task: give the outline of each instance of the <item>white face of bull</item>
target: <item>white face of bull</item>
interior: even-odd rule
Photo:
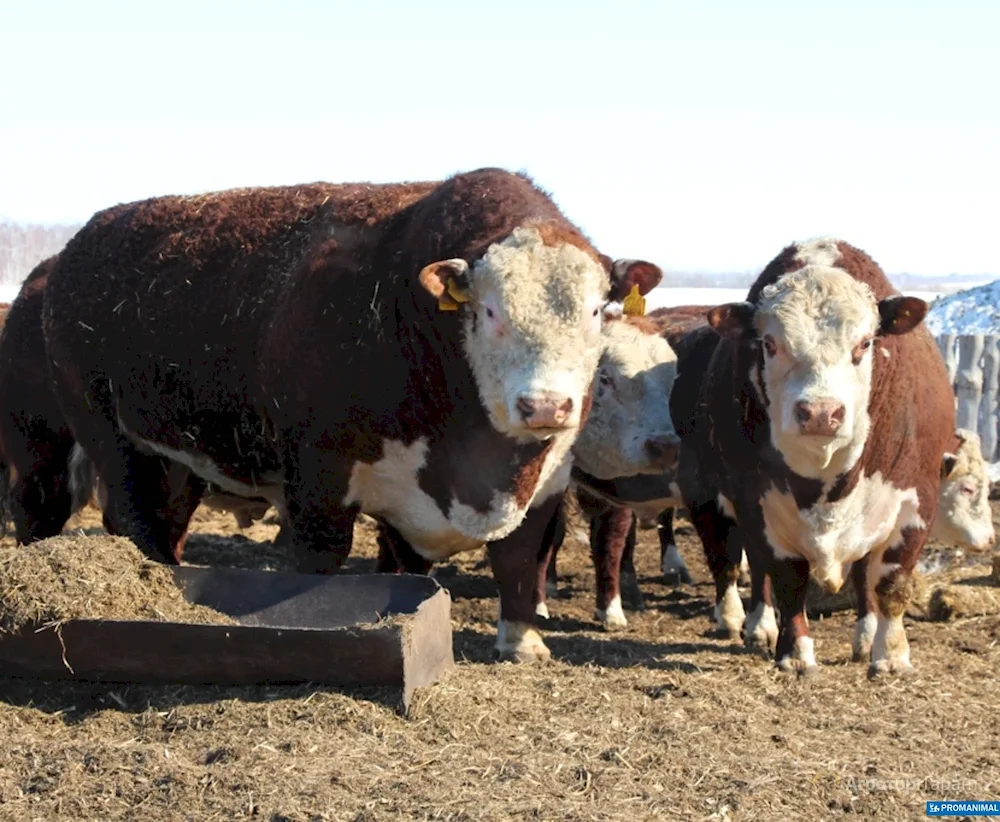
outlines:
[[[983,457],[979,436],[973,432],[960,429],[955,433],[960,443],[955,451],[944,455],[938,513],[932,535],[939,540],[964,544],[976,550],[986,550],[995,543],[995,533],[989,501],[989,480],[986,461]]]
[[[462,284],[449,292],[458,302],[467,303],[463,319],[463,346],[475,378],[480,398],[496,429],[517,439],[544,439],[560,431],[574,431],[579,427],[584,400],[593,380],[601,350],[602,309],[609,290],[609,277],[602,264],[578,247],[568,244],[547,245],[536,228],[518,228],[504,241],[493,244],[471,268],[466,267]],[[461,268],[461,261],[447,261]]]
[[[782,276],[777,282],[764,288],[757,306],[745,303],[719,307],[710,312],[710,323],[723,335],[754,334],[761,343],[763,363],[759,381],[756,367],[751,376],[760,398],[768,404],[772,443],[795,473],[812,478],[828,478],[850,468],[862,454],[870,426],[868,411],[872,380],[874,342],[878,334],[901,334],[912,330],[925,315],[926,303],[911,297],[892,297],[877,303],[869,287],[851,277],[845,270],[822,264],[811,264]]]
[[[754,326],[764,351],[763,388],[770,403],[772,442],[792,467],[809,465],[809,476],[827,467],[835,453],[846,448],[860,452],[869,431],[868,404],[871,387],[873,341],[879,326],[878,306],[869,288],[838,269],[812,264],[782,277],[778,282],[764,289],[754,319]]]
[[[610,320],[603,328],[604,349],[598,371],[598,382],[590,415],[573,448],[574,461],[582,470],[598,478],[607,480],[639,474],[658,473],[671,469],[676,464],[679,440],[675,433],[669,411],[669,396],[676,374],[676,354],[660,335],[647,333],[625,320]]]

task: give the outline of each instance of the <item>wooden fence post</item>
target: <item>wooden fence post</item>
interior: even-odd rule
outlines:
[[[947,371],[949,382],[954,386],[956,377],[957,365],[955,346],[956,335],[952,334],[944,334],[936,337],[936,341],[941,351]]]
[[[988,335],[985,339],[982,368],[982,395],[980,405],[979,431],[984,457],[991,462],[998,460],[998,428],[997,411],[998,385],[1000,381],[1000,336]]]
[[[957,403],[957,427],[979,432],[980,405],[982,397],[983,375],[980,365],[985,344],[984,335],[961,335],[958,340],[958,365],[955,380]]]

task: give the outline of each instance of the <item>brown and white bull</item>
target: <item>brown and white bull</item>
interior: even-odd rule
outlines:
[[[743,302],[716,307],[709,314],[709,324],[722,339],[713,340],[707,330],[693,332],[695,355],[680,368],[670,407],[683,442],[679,482],[705,550],[720,566],[717,580],[733,579],[743,546],[752,566],[751,612],[745,629],[748,644],[770,644],[776,633],[776,656],[780,668],[812,673],[817,667],[804,609],[808,573],[831,590],[839,590],[850,568],[863,587],[854,642],[856,658],[869,658],[871,674],[910,671],[909,649],[902,621],[910,576],[937,513],[942,460],[953,431],[954,398],[941,357],[928,331],[920,325],[928,307],[922,300],[898,295],[872,258],[843,241],[823,239],[788,246],[764,270]],[[766,583],[782,620],[778,628]]]
[[[650,275],[652,266],[636,261],[613,268],[542,192],[523,176],[488,169],[455,176],[442,183],[326,185],[237,190],[193,197],[160,197],[96,216],[68,243],[50,277],[43,314],[50,369],[59,404],[108,489],[106,516],[150,556],[170,562],[207,482],[240,496],[258,496],[285,507],[290,535],[304,571],[333,572],[350,551],[353,521],[360,510],[382,519],[428,561],[486,545],[501,594],[497,646],[502,655],[522,659],[545,658],[549,653],[534,625],[536,580],[544,568],[537,547],[569,480],[569,451],[587,414],[601,343],[602,307]],[[185,486],[169,497],[158,480],[161,455],[190,469]]]

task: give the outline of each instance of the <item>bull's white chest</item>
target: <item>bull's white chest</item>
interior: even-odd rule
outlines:
[[[569,460],[564,458],[566,449],[552,449],[546,458],[533,495],[525,504],[519,504],[512,492],[496,491],[487,510],[481,511],[452,498],[446,515],[437,501],[421,488],[417,476],[426,463],[429,444],[424,437],[408,445],[396,440],[385,440],[382,458],[374,463],[357,462],[353,467],[343,505],[358,505],[364,513],[384,518],[395,527],[420,555],[429,560],[439,561],[458,553],[476,549],[487,543],[504,538],[520,525],[528,509],[535,503],[566,487],[569,477]]]
[[[792,495],[770,488],[760,500],[765,527],[765,536],[777,556],[785,558],[806,558],[812,565],[832,571],[847,563],[853,562],[873,551],[894,546],[900,542],[902,529],[909,527],[926,527],[919,514],[919,501],[915,488],[900,489],[882,478],[881,473],[861,478],[849,495],[835,502],[820,502],[805,510],[800,510]]]

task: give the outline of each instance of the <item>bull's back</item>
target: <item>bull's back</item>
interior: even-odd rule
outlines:
[[[163,197],[111,209],[95,216],[68,244],[50,278],[45,307],[46,337],[53,370],[64,390],[74,394],[87,393],[134,438],[207,456],[227,474],[244,475],[275,467],[262,422],[256,385],[260,340],[290,279],[323,275],[309,269],[310,258],[342,261],[340,268],[357,268],[378,241],[380,221],[422,194],[419,187],[374,187],[392,196],[383,201],[366,186],[315,184],[303,186],[238,190],[194,197]]]

